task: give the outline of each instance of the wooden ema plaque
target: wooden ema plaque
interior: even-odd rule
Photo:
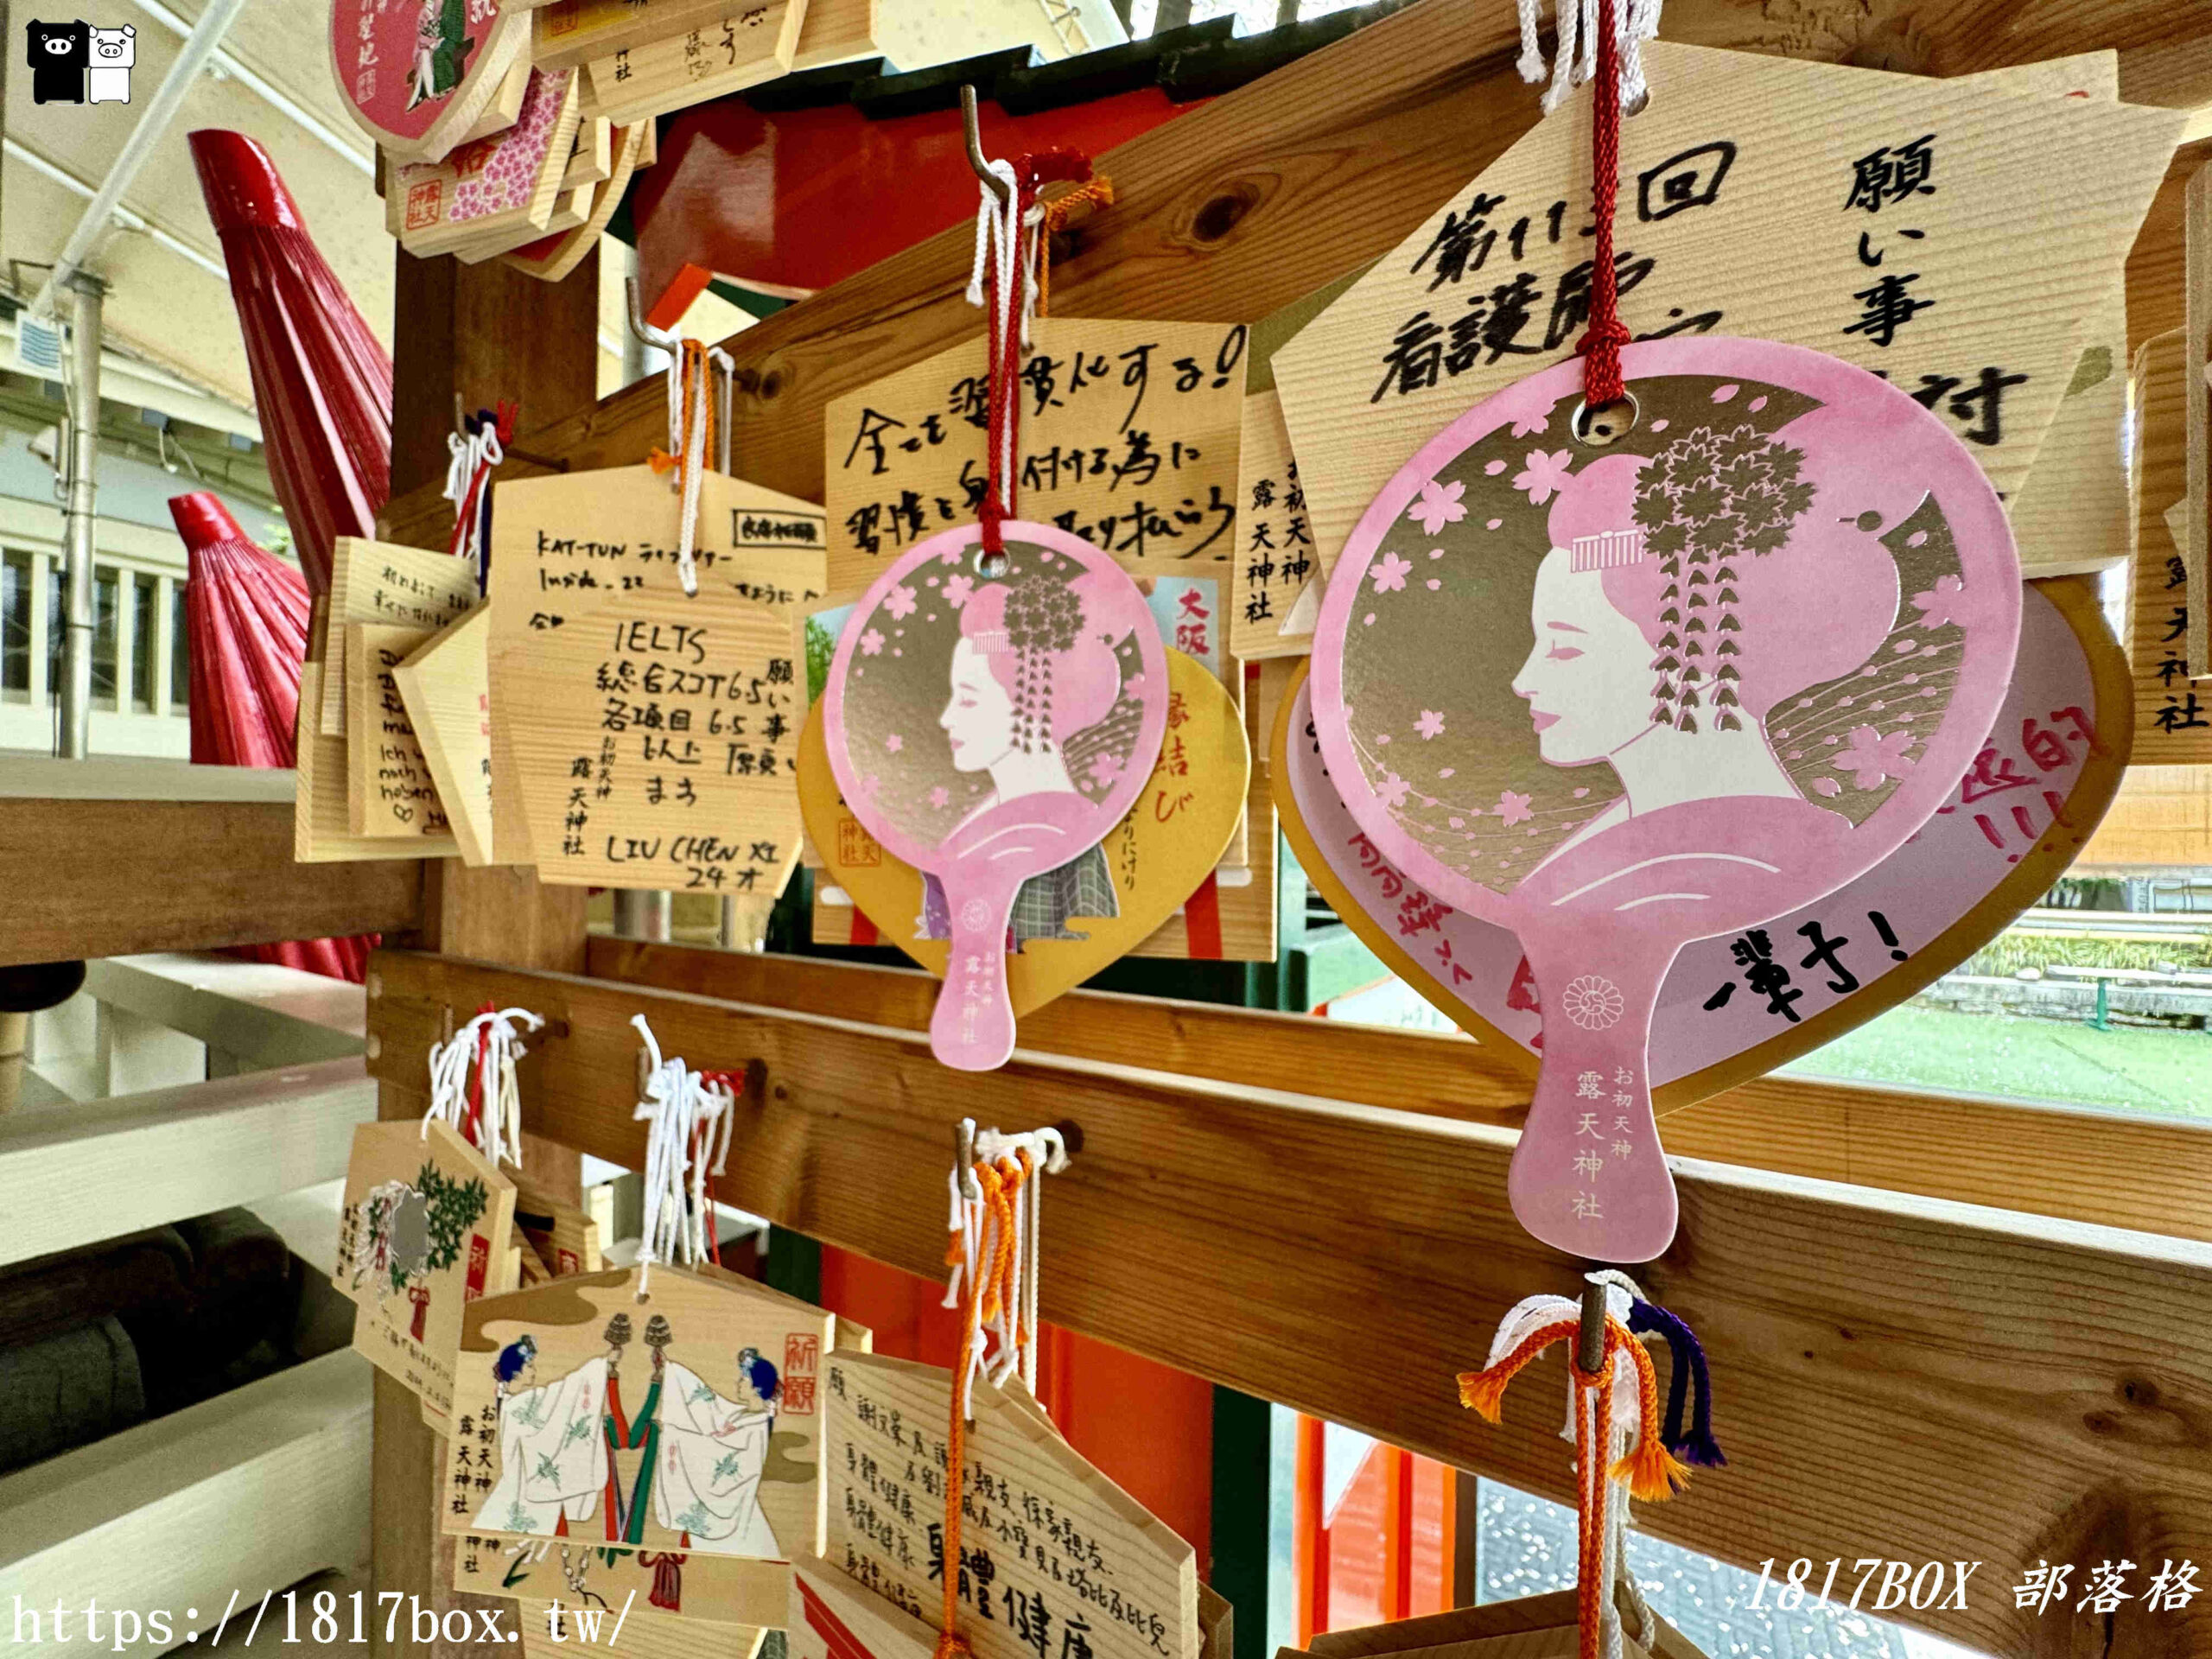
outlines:
[[[327,646],[321,658],[328,671],[324,693],[317,707],[318,728],[325,737],[346,736],[345,630],[353,624],[370,624],[433,632],[445,627],[476,607],[480,599],[474,563],[440,551],[340,536],[334,543],[332,581],[327,600]]]
[[[1166,729],[1150,779],[1136,803],[1087,858],[1092,874],[1087,882],[1071,874],[1049,894],[1026,895],[1016,931],[1020,945],[1007,962],[1009,997],[1017,1018],[1084,982],[1163,929],[1212,870],[1245,807],[1250,769],[1242,715],[1213,677],[1189,657],[1166,653],[1170,693]],[[822,851],[827,875],[868,914],[881,936],[942,979],[951,949],[944,928],[932,925],[921,873],[890,855],[849,810],[829,769],[819,705],[809,714],[800,747],[799,795],[810,835]],[[1100,881],[1112,889],[1105,903],[1082,896]]]
[[[489,607],[480,607],[429,639],[390,671],[463,860],[468,866],[527,862],[527,845],[518,842],[512,823],[502,837],[493,815],[492,741],[486,648],[492,626]]]
[[[2153,338],[2139,349],[2134,365],[2134,474],[2136,547],[2130,573],[2128,649],[2136,695],[2135,765],[2183,766],[2212,764],[2212,689],[2192,680],[2187,658],[2193,579],[2182,548],[2186,537],[2187,409],[2203,389],[2190,390],[2183,332],[2177,330]]]
[[[1037,319],[1023,369],[1018,509],[1024,518],[1053,525],[1109,552],[1131,574],[1192,574],[1199,564],[1224,569],[1237,548],[1236,494],[1249,329],[1243,325],[1050,318]],[[929,535],[972,523],[983,494],[985,341],[976,337],[830,404],[825,414],[825,473],[832,588],[866,588],[887,563]]]
[[[550,882],[762,894],[778,893],[796,861],[800,826],[793,777],[799,701],[792,643],[792,608],[821,591],[823,518],[811,505],[715,474],[703,478],[697,537],[698,593],[686,596],[677,578],[678,502],[666,478],[642,467],[499,485],[493,526],[492,665],[494,822],[511,798],[501,779],[503,747],[540,878]]]
[[[1968,958],[2044,895],[2079,856],[2113,801],[2126,767],[2133,688],[2088,578],[2063,578],[2027,585],[2012,687],[1988,739],[1948,803],[1904,847],[1852,883],[1759,928],[1692,943],[1669,969],[1649,1052],[1656,1105],[1663,1114],[1753,1080],[1897,1005]],[[1437,900],[1386,858],[1344,806],[1322,762],[1302,674],[1275,727],[1273,767],[1285,834],[1308,877],[1341,917],[1393,971],[1497,1056],[1535,1077],[1546,1025],[1537,985],[1516,936]]]
[[[2101,101],[2070,65],[2032,96],[2019,76],[1946,81],[1654,41],[1645,50],[1652,100],[1624,129],[1619,265],[1623,319],[1644,340],[1720,334],[1805,344],[1887,376],[1966,440],[2000,495],[2019,493],[2088,348],[2111,348],[2107,311],[2127,253],[2186,121],[2184,114]],[[1471,405],[1571,353],[1587,320],[1588,96],[1535,128],[1276,354],[1275,370],[1325,569],[1393,469],[1440,427]],[[2076,549],[2049,548],[2056,569],[2080,569]]]
[[[982,1659],[1198,1659],[1203,1643],[1194,1550],[1075,1452],[1015,1381],[1002,1391],[979,1382],[966,1440],[959,1630]],[[940,1611],[950,1374],[942,1369],[885,1357],[838,1354],[824,1367],[825,1565],[907,1619],[934,1623]]]
[[[450,1357],[460,1338],[466,1306],[509,1287],[506,1246],[512,1224],[516,1187],[474,1147],[442,1123],[400,1121],[358,1127],[346,1173],[333,1284],[358,1306],[353,1347],[417,1395],[432,1421],[451,1410],[454,1382]]]
[[[1274,370],[1274,353],[1370,268],[1363,265],[1253,325],[1246,362],[1246,389],[1241,423],[1236,500],[1240,518],[1228,608],[1231,653],[1242,661],[1251,662],[1307,654],[1319,602],[1321,569]]]
[[[348,626],[346,658],[348,673],[347,799],[351,830],[357,835],[444,838],[451,833],[448,815],[394,677],[397,668],[432,636],[421,630],[356,624]]]
[[[593,58],[582,73],[588,75],[594,112],[620,124],[647,121],[664,113],[735,93],[789,73],[797,55],[807,0],[765,0],[765,3],[732,3],[701,8],[690,0],[586,0],[586,4],[603,12],[641,13],[686,11],[699,20]]]
[[[386,188],[386,227],[411,253],[431,254],[481,239],[547,229],[556,203],[580,118],[576,76],[570,71],[534,72],[515,124],[500,132],[463,144],[439,161],[410,162],[396,168]]]
[[[419,0],[419,3],[390,3],[390,0],[332,0],[328,37],[335,82],[350,117],[396,158],[436,160],[464,139],[482,131],[487,113],[529,44],[528,19],[494,0]]]
[[[710,1279],[660,1264],[642,1278],[637,1268],[572,1276],[471,1305],[460,1329],[453,1430],[446,1459],[442,1530],[454,1535],[574,1540],[579,1543],[778,1562],[816,1540],[822,1417],[818,1374],[833,1338],[832,1315],[733,1279]],[[758,1602],[741,1606],[672,1608],[728,1622],[766,1623]],[[736,1574],[747,1589],[781,1592],[781,1576]]]

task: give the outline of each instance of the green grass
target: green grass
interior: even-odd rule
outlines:
[[[2085,1024],[1958,1013],[1908,1005],[1897,1007],[1783,1069],[1789,1072],[1851,1081],[1888,1084],[2169,1116],[2212,1117],[2212,1033],[2123,1027],[2100,1032]]]

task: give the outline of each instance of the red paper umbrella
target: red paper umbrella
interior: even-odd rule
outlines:
[[[296,759],[295,728],[311,603],[302,576],[251,542],[217,496],[201,492],[171,498],[171,513],[189,554],[185,614],[189,652],[191,760],[196,764],[290,769]],[[248,945],[236,952],[250,960],[278,963],[359,982],[364,978],[371,937]]]
[[[307,232],[302,217],[265,150],[254,139],[226,130],[200,130],[189,135],[205,199],[225,253],[246,350],[275,491],[287,518],[310,589],[318,595],[328,588],[334,538],[340,535],[374,537],[374,518],[390,495],[393,370],[389,358]]]

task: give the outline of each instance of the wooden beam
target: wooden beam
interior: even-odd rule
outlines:
[[[139,1637],[129,1650],[150,1654],[207,1639],[236,1594],[230,1638],[241,1645],[265,1589],[275,1592],[262,1641],[282,1645],[284,1587],[322,1570],[358,1565],[368,1547],[366,1463],[370,1406],[367,1368],[348,1351],[332,1353],[0,1478],[0,1585],[17,1646],[29,1652],[124,1651],[112,1622],[117,1609],[139,1617],[163,1609],[171,1621],[168,1638]],[[99,1642],[88,1641],[83,1611],[96,1594],[102,1617]],[[56,1603],[70,1614],[64,1640],[52,1640]],[[305,1632],[312,1609],[302,1605],[299,1626]]]
[[[344,1175],[354,1127],[375,1117],[376,1090],[355,1057],[249,1074],[72,1106],[64,1110],[21,1112],[0,1117],[0,1213],[10,1218],[0,1232],[0,1264],[14,1262],[278,1194]]]
[[[9,872],[5,923],[0,925],[0,964],[403,931],[414,927],[419,912],[421,870],[413,861],[302,866],[293,861],[293,808],[285,801],[124,801],[0,798],[0,869]]]
[[[1518,37],[1512,10],[1492,0],[1427,0],[1106,153],[1098,165],[1116,183],[1116,204],[1077,226],[1053,271],[1053,303],[1064,315],[1231,321],[1261,317],[1395,245],[1535,121],[1538,95],[1513,73]],[[2123,97],[2179,106],[2212,100],[2212,0],[2144,6],[2131,0],[1675,0],[1664,18],[1667,39],[1923,73],[1957,74],[2110,47],[2119,49]],[[733,448],[751,480],[810,499],[822,499],[826,404],[976,334],[978,315],[963,299],[973,239],[964,224],[914,246],[722,342],[738,365]],[[637,463],[665,435],[664,391],[652,379],[533,432],[529,447],[588,468]],[[2131,324],[2177,306],[2181,205],[2170,193],[2158,198],[2131,270]],[[450,523],[450,505],[427,483],[391,503],[385,518],[402,540]]]
[[[1109,992],[1074,991],[1022,1017],[1017,1037],[1021,1048],[1090,1061],[1142,1066],[1262,1089],[1329,1092],[1341,1098],[1415,1113],[1516,1127],[1525,1118],[1531,1090],[1526,1077],[1471,1040],[1455,1036],[1335,1023],[1312,1017]],[[926,1032],[939,982],[922,970],[647,943],[597,935],[589,941],[587,971],[593,977],[685,991],[728,1002],[817,1014],[910,1032]]]
[[[647,1014],[664,1049],[703,1067],[765,1062],[767,1086],[741,1113],[721,1196],[783,1224],[925,1275],[941,1272],[947,1130],[963,1114],[1011,1127],[1064,1119],[1082,1127],[1083,1151],[1051,1203],[1042,1312],[1057,1324],[1536,1492],[1568,1492],[1555,1361],[1510,1396],[1507,1427],[1489,1429],[1457,1404],[1453,1373],[1478,1362],[1491,1325],[1520,1296],[1572,1287],[1574,1265],[1530,1241],[1503,1197],[1512,1136],[1498,1129],[1119,1067],[1024,1056],[995,1073],[959,1074],[936,1065],[919,1035],[600,982],[383,952],[370,1012],[379,1077],[416,1077],[446,1007],[519,1003],[567,1023],[523,1089],[528,1126],[591,1154],[636,1166],[644,1131],[632,1119],[636,1012]],[[1730,1468],[1703,1474],[1683,1498],[1639,1512],[1649,1531],[1745,1565],[1774,1555],[1985,1561],[1967,1611],[1899,1611],[1955,1642],[2006,1654],[2056,1656],[2108,1637],[2094,1616],[2016,1611],[2001,1591],[2037,1560],[2212,1559],[2212,1478],[2187,1426],[2212,1413],[2212,1327],[2174,1313],[2212,1296],[2212,1247],[1681,1160],[1682,1231],[1672,1251],[1638,1276],[1695,1327],[1711,1353]],[[2154,1616],[2129,1603],[2113,1618],[2110,1650],[2166,1659],[2212,1648],[2212,1600]]]
[[[85,989],[94,1000],[199,1040],[222,1057],[231,1071],[251,1071],[337,1059],[361,1053],[365,1033],[365,1003],[361,986],[308,971],[209,953],[153,953],[88,962]]]
[[[523,404],[523,448],[537,448],[531,429],[550,415],[588,403],[596,382],[598,261],[596,250],[560,283],[540,283],[494,262],[464,266],[448,256],[424,260],[397,252],[394,490],[438,486],[447,466],[446,442],[456,396],[471,411],[505,397]],[[452,858],[427,866],[417,943],[421,947],[529,969],[576,971],[584,961],[586,889],[541,886],[531,869],[466,868]],[[417,1402],[397,1381],[379,1374],[375,1382],[374,1581],[378,1591],[405,1591],[431,1605],[482,1609],[497,1604],[452,1588],[453,1543],[436,1533],[443,1459],[438,1439],[423,1422]],[[423,1116],[424,1065],[404,1074],[384,1073],[378,1115],[385,1121]],[[452,524],[449,502],[443,518],[420,519],[397,539],[442,548]],[[498,1643],[438,1640],[435,1659],[498,1659]],[[377,1638],[378,1655],[418,1651]]]
[[[2199,1123],[1772,1075],[1666,1115],[1662,1136],[1669,1154],[2211,1242],[2212,1217],[2201,1199],[2212,1180],[2212,1127]],[[1077,990],[1024,1017],[1019,1038],[1024,1051],[1077,1062],[1145,1067],[1250,1089],[1327,1094],[1340,1101],[1516,1128],[1527,1112],[1529,1083],[1467,1039],[1148,997]],[[588,972],[594,977],[912,1033],[925,1033],[938,982],[918,971],[598,938],[590,942]]]

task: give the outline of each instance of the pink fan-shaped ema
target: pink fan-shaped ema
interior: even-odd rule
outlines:
[[[334,539],[340,536],[373,537],[375,516],[389,497],[393,397],[391,359],[309,236],[298,208],[265,150],[253,139],[232,131],[201,129],[189,137],[210,217],[225,251],[272,479],[311,590],[318,595],[328,589]]]
[[[289,769],[296,763],[296,724],[310,613],[308,588],[301,575],[251,542],[219,498],[205,492],[172,497],[169,505],[189,560],[185,602],[190,667],[190,757],[195,764]],[[238,956],[357,982],[362,981],[373,938],[351,938],[240,946]]]

